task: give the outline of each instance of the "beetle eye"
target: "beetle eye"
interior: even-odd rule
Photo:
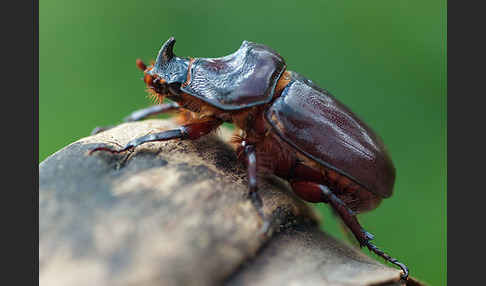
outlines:
[[[180,89],[181,84],[179,83],[173,83],[168,85],[168,88],[170,92],[171,93],[175,95],[181,94]]]
[[[157,92],[162,94],[166,94],[168,90],[167,89],[167,84],[163,81],[157,78],[155,78],[151,83],[151,85]]]

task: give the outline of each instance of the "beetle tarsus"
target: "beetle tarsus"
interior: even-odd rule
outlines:
[[[129,150],[134,148],[134,146],[128,146],[127,144],[127,146],[119,150],[116,150],[109,147],[98,147],[94,149],[90,150],[89,154],[91,155],[93,153],[99,151],[105,151],[116,154],[122,153]]]
[[[136,138],[126,144],[125,147],[119,150],[115,150],[111,148],[107,147],[99,147],[94,149],[90,151],[90,154],[97,151],[107,151],[111,153],[121,153],[129,150],[135,148],[135,147],[148,142],[159,141],[163,141],[180,138],[184,140],[185,134],[180,127],[180,129],[170,130],[158,133],[150,134]]]
[[[385,253],[369,241],[375,238],[373,235],[362,228],[356,217],[356,214],[329,188],[320,184],[312,182],[300,181],[302,182],[293,182],[292,186],[295,192],[299,194],[304,194],[313,189],[320,189],[321,193],[323,196],[321,201],[328,203],[332,206],[335,211],[350,230],[358,241],[361,247],[365,246],[371,251],[383,258],[387,261],[401,268],[403,272],[401,278],[405,281],[409,275],[409,271],[407,266]]]
[[[368,240],[368,241],[365,242],[365,244],[369,250],[373,252],[383,258],[387,261],[401,268],[403,272],[401,276],[402,281],[403,280],[407,280],[409,275],[409,271],[407,266],[396,259],[383,252],[382,250],[378,248]]]

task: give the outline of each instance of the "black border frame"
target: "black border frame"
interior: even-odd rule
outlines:
[[[484,266],[484,237],[481,232],[483,228],[485,213],[485,195],[486,191],[481,179],[485,177],[485,160],[483,135],[485,128],[484,109],[486,105],[481,102],[484,98],[485,90],[484,86],[485,78],[485,56],[486,46],[484,42],[484,10],[477,6],[470,6],[468,2],[458,2],[447,1],[446,35],[447,81],[446,85],[447,107],[447,191],[447,216],[447,282],[451,285],[481,285],[485,283],[482,275]]]
[[[483,175],[483,142],[480,131],[484,121],[482,114],[485,105],[475,103],[474,99],[478,100],[484,98],[484,53],[486,46],[478,42],[484,37],[484,18],[482,9],[447,1],[446,37],[445,45],[447,51],[446,60],[447,80],[445,93],[447,94],[447,151],[448,161],[447,174],[447,193],[448,263],[447,280],[450,285],[465,285],[473,280],[481,281],[483,237],[480,233],[484,206],[484,188],[480,182]],[[4,107],[21,110],[13,116],[3,113],[4,131],[4,154],[14,165],[7,170],[18,175],[11,178],[15,188],[8,187],[8,182],[4,183],[4,204],[8,207],[3,209],[4,237],[11,240],[4,243],[8,257],[4,258],[9,266],[3,269],[21,270],[20,273],[7,272],[17,285],[29,285],[32,277],[35,285],[39,285],[38,220],[38,182],[39,178],[38,143],[38,127],[39,85],[38,80],[39,32],[38,1],[34,0],[28,7],[25,2],[8,2],[15,5],[17,13],[11,13],[11,9],[4,9],[1,22],[7,31],[7,36],[4,40],[9,51],[4,52],[3,70],[8,77],[3,77],[5,86],[8,90],[3,93]],[[32,275],[25,275],[24,269],[29,256],[33,256]],[[32,180],[26,177],[33,157],[34,163],[32,167]],[[23,119],[22,127],[10,123],[18,119]],[[29,94],[32,89],[33,100],[26,98]]]
[[[33,200],[34,234],[33,257],[34,255],[33,270],[33,285],[39,285],[39,192],[38,194],[39,186],[39,133],[39,0],[33,0],[33,30],[34,34],[32,38],[34,39],[34,69],[34,81],[33,79],[34,87],[34,120],[32,121],[34,124],[34,137],[33,141],[35,142],[34,157],[36,163],[34,167],[34,177],[38,178],[34,181],[35,187]]]
[[[2,228],[2,258],[3,262],[2,271],[2,285],[39,285],[38,217],[38,183],[39,179],[38,124],[39,88],[38,77],[39,33],[38,0],[29,2],[23,1],[6,2],[2,10],[0,21],[2,28],[2,90],[1,94],[2,98],[2,160],[5,168],[2,185],[1,194],[2,207],[0,213]]]

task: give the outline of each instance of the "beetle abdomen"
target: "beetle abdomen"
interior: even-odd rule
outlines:
[[[274,132],[278,134],[280,138],[306,156],[329,169],[337,172],[358,183],[366,189],[382,197],[389,197],[392,193],[395,176],[395,169],[381,139],[363,122],[345,106],[326,91],[318,87],[311,81],[294,72],[290,72],[292,80],[282,92],[280,97],[275,100],[265,115]]]

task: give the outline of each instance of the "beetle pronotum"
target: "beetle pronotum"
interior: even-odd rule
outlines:
[[[357,213],[371,210],[377,207],[383,198],[391,196],[395,178],[395,169],[382,141],[375,132],[328,92],[297,73],[286,69],[285,61],[280,55],[267,46],[246,41],[232,54],[218,58],[183,58],[175,56],[173,49],[176,40],[172,37],[162,45],[154,65],[146,66],[141,60],[137,60],[137,65],[144,73],[144,80],[151,93],[160,104],[133,113],[124,120],[129,121],[140,120],[154,114],[175,110],[180,111],[185,123],[176,129],[135,138],[119,150],[108,147],[99,147],[90,151],[108,151],[114,153],[124,152],[146,142],[172,140],[194,140],[215,130],[224,122],[233,123],[240,133],[232,140],[237,146],[236,150],[238,157],[247,165],[249,186],[249,197],[261,216],[263,203],[257,191],[257,173],[273,174],[287,180],[296,194],[305,201],[329,203],[354,235],[360,244],[403,270],[402,279],[408,279],[409,269],[402,263],[386,254],[371,243],[373,236],[362,228],[356,217]],[[166,97],[172,103],[162,103]]]

